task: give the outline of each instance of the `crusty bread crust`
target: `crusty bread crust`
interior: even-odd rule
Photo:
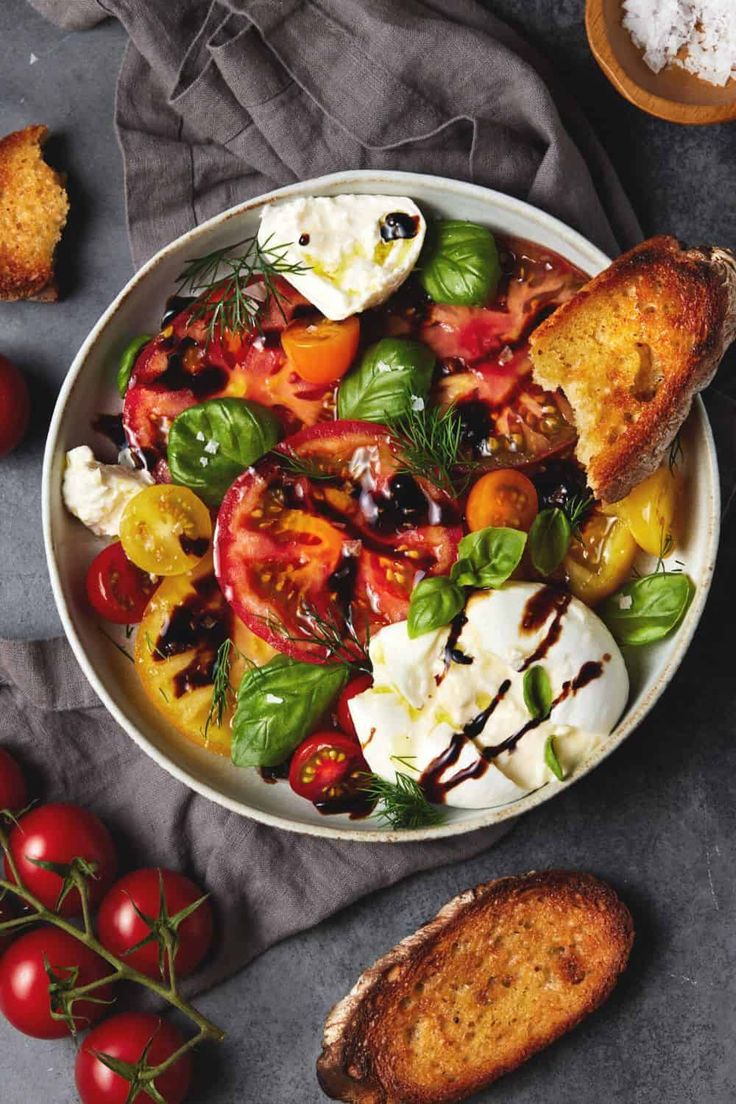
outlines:
[[[579,435],[576,450],[596,497],[608,502],[618,501],[659,466],[690,409],[694,395],[710,382],[726,349],[736,334],[736,256],[720,248],[685,248],[673,237],[659,236],[639,244],[598,275],[532,333],[530,343],[534,379],[547,390],[562,389],[572,407]]]
[[[498,879],[469,890],[445,905],[433,920],[408,937],[363,974],[348,995],[334,1007],[326,1022],[317,1072],[320,1084],[329,1097],[355,1104],[450,1104],[463,1099],[516,1067],[576,1025],[606,999],[626,965],[633,940],[633,924],[629,912],[610,887],[585,873],[551,871]]]
[[[36,299],[46,301],[56,300],[58,294],[54,280],[53,255],[68,215],[68,201],[62,178],[42,159],[41,148],[49,133],[44,125],[34,125],[8,135],[0,140],[0,300]]]

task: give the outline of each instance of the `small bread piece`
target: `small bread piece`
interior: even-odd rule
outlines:
[[[589,483],[596,497],[611,503],[623,498],[632,488],[657,469],[691,407],[693,396],[711,381],[724,352],[736,333],[736,256],[720,248],[686,249],[674,237],[658,236],[638,245],[593,279],[531,334],[530,343],[534,380],[547,390],[561,389],[572,407],[578,432],[576,455],[587,471]]]
[[[515,1068],[576,1025],[606,999],[626,965],[633,939],[633,924],[629,912],[610,887],[588,874],[553,871],[499,879],[471,889],[446,904],[434,919],[407,938],[363,974],[347,997],[337,1004],[327,1019],[317,1073],[322,1088],[330,1097],[355,1104],[445,1104],[461,1100]]]
[[[57,299],[57,290],[54,282],[53,255],[67,218],[69,205],[62,179],[42,158],[41,147],[49,133],[44,125],[34,125],[8,135],[0,140],[0,300],[36,299],[48,301]]]

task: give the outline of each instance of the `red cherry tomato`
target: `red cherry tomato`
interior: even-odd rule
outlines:
[[[96,865],[96,876],[88,878],[89,898],[93,906],[98,903],[114,879],[117,863],[113,842],[107,829],[93,813],[74,805],[57,803],[39,806],[22,817],[10,835],[10,849],[22,881],[31,893],[38,897],[47,908],[55,908],[64,881],[60,875],[37,865],[33,860],[63,864],[70,864],[74,858],[81,858]],[[78,891],[73,888],[66,896],[58,911],[65,916],[77,915],[82,911]],[[12,880],[10,868],[6,858],[5,866],[6,876]]]
[[[73,971],[78,971],[75,986],[80,987],[102,978],[112,971],[106,962],[69,934],[51,927],[43,927],[19,936],[0,958],[0,1010],[14,1027],[25,1034],[38,1038],[51,1039],[64,1037],[70,1033],[67,1022],[53,1018],[51,1013],[50,980],[46,970],[46,963],[60,982],[71,980]],[[112,986],[106,985],[94,991],[95,1001],[83,999],[74,1003],[72,1013],[77,1030],[82,1030],[98,1020],[106,1010],[106,1005],[95,1002],[111,1000]]]
[[[97,613],[106,620],[119,624],[132,624],[140,622],[150,598],[157,585],[148,574],[132,564],[123,551],[122,544],[118,541],[105,548],[91,563],[86,578],[86,588],[88,600]]]
[[[0,748],[0,810],[6,809],[12,812],[17,812],[26,806],[28,802],[28,795],[26,783],[20,767],[10,753],[3,748]]]
[[[336,716],[340,727],[344,733],[356,740],[357,736],[349,709],[349,702],[356,696],[371,687],[373,681],[370,675],[365,674],[352,679],[345,687],[339,697],[336,708]]]
[[[25,378],[18,368],[6,358],[0,355],[0,457],[8,454],[20,443],[27,429],[30,413],[30,396]]]
[[[127,874],[110,889],[101,903],[97,918],[98,938],[107,949],[141,972],[152,978],[160,978],[158,944],[155,939],[131,952],[131,948],[146,938],[152,930],[150,925],[140,918],[139,912],[155,921],[160,918],[160,875],[166,904],[166,912],[170,918],[202,897],[204,892],[188,878],[177,872],[148,868]],[[177,926],[178,946],[175,958],[176,974],[181,977],[188,975],[199,965],[211,945],[213,921],[211,904],[206,900]]]
[[[150,1096],[143,1088],[131,1101],[129,1096],[130,1084],[126,1079],[106,1066],[96,1055],[101,1053],[135,1066],[150,1040],[146,1063],[150,1068],[163,1063],[183,1045],[184,1039],[178,1030],[167,1021],[152,1013],[129,1012],[116,1015],[104,1021],[86,1036],[78,1051],[75,1066],[76,1085],[82,1104],[150,1104]],[[168,1104],[181,1104],[187,1093],[191,1078],[192,1065],[190,1054],[185,1054],[154,1081],[159,1097]]]
[[[320,731],[307,738],[296,751],[291,762],[289,773],[289,784],[296,794],[318,804],[336,805],[356,794],[361,787],[362,777],[369,770],[357,742],[342,733],[334,731]]]

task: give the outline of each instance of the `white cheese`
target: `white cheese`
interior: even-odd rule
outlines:
[[[277,246],[287,262],[304,266],[305,272],[287,274],[288,281],[329,319],[339,320],[385,301],[404,281],[416,264],[425,237],[426,223],[416,204],[407,197],[364,195],[340,195],[333,197],[301,198],[263,208],[258,236],[260,247]],[[385,241],[380,233],[386,217],[393,213],[404,214],[415,222],[416,234]]]
[[[98,536],[117,538],[122,514],[129,501],[146,486],[153,483],[153,479],[147,472],[128,468],[118,464],[106,464],[98,462],[89,446],[80,446],[67,452],[62,486],[64,503],[69,511]]]

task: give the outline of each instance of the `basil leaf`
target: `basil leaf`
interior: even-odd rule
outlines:
[[[425,289],[435,302],[462,305],[484,305],[496,292],[501,272],[495,240],[487,228],[471,222],[455,220],[441,220],[430,225],[419,263],[419,278]]]
[[[446,576],[423,578],[412,591],[408,616],[408,636],[413,639],[450,623],[457,614],[463,609],[465,602],[463,591]]]
[[[482,588],[498,588],[507,580],[519,564],[525,547],[527,536],[525,532],[511,528],[489,527],[468,534],[460,541],[458,549],[459,557],[451,571],[451,580],[459,586]]]
[[[542,665],[537,664],[527,669],[523,681],[523,696],[525,704],[530,715],[534,719],[544,719],[549,715],[552,705],[552,693],[550,680],[546,670]]]
[[[546,765],[556,777],[560,781],[564,780],[565,774],[554,749],[554,737],[551,733],[546,740],[544,752],[544,761]]]
[[[144,334],[132,339],[125,348],[120,358],[117,374],[117,385],[120,396],[125,397],[132,372],[138,355],[142,348],[152,339],[152,335]]]
[[[531,559],[535,569],[545,576],[552,574],[559,566],[567,553],[572,535],[570,521],[560,508],[554,507],[541,511],[534,520],[529,535],[529,547]]]
[[[311,731],[330,707],[346,683],[349,672],[348,666],[305,663],[278,654],[264,666],[247,671],[240,683],[232,726],[232,761],[237,766],[276,766],[283,762]]]
[[[417,341],[401,338],[384,338],[366,350],[359,365],[346,375],[339,386],[337,401],[338,419],[360,419],[382,423],[402,416],[410,410],[413,399],[425,401],[429,392],[435,361],[434,355],[429,348]]]
[[[169,434],[167,457],[173,481],[191,488],[209,505],[217,506],[236,477],[277,444],[281,434],[280,422],[271,410],[259,404],[238,398],[217,398],[202,402],[185,410],[174,419]]]
[[[619,591],[604,601],[597,611],[619,644],[640,645],[652,643],[665,637],[682,621],[694,594],[695,586],[686,574],[676,572],[658,572],[629,582]]]

